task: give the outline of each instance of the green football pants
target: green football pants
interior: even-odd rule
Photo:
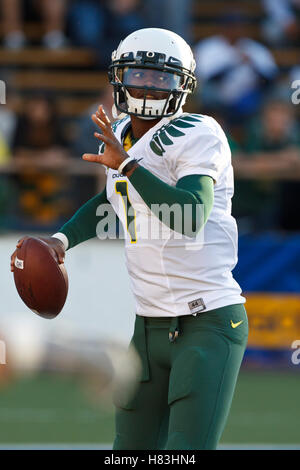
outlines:
[[[248,323],[245,308],[241,303],[212,310],[197,316],[183,316],[175,318],[146,318],[137,316],[132,341],[140,357],[142,364],[142,376],[133,397],[126,400],[118,399],[116,415],[116,435],[113,450],[189,450],[216,449],[226,423],[230,408],[239,371],[248,338]]]

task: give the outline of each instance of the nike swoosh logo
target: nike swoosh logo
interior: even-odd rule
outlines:
[[[236,328],[242,324],[244,320],[240,321],[236,323],[234,323],[231,319],[231,326],[232,328]]]

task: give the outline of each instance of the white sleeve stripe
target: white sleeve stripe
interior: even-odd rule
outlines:
[[[206,176],[210,176],[216,183],[218,179],[218,172],[210,169],[204,168],[199,168],[198,166],[197,170],[193,170],[192,168],[188,168],[185,170],[178,172],[177,179],[178,180],[186,176],[197,175]]]

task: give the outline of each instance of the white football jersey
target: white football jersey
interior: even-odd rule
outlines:
[[[123,226],[125,238],[126,262],[136,303],[136,314],[149,317],[176,316],[195,314],[228,305],[244,303],[245,299],[241,295],[241,290],[231,273],[237,262],[237,229],[235,220],[231,215],[231,199],[233,195],[233,169],[231,163],[231,153],[225,134],[219,125],[212,117],[184,113],[175,119],[164,118],[147,132],[128,152],[129,156],[134,156],[142,166],[168,185],[175,186],[178,180],[188,175],[207,175],[214,179],[214,205],[207,222],[196,238],[189,238],[171,230],[154,215],[128,179],[112,169],[107,169],[107,197]],[[130,124],[128,116],[112,125],[116,136],[121,143]],[[99,154],[103,152],[104,145],[100,144]]]

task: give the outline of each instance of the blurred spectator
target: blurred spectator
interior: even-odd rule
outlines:
[[[69,17],[70,34],[74,42],[80,46],[90,47],[98,51],[99,65],[105,68],[109,65],[112,51],[117,48],[120,41],[129,34],[138,29],[145,27],[145,22],[142,18],[139,12],[140,0],[77,0],[71,5]]]
[[[193,39],[191,32],[192,8],[193,4],[192,0],[143,0],[143,6],[144,14],[147,21],[147,27],[154,27],[168,29],[182,36],[187,42],[192,43]]]
[[[2,133],[0,129],[0,167],[3,163],[4,165],[9,159],[9,149],[7,143],[4,138]]]
[[[13,217],[12,215],[14,211],[14,203],[16,196],[15,187],[11,180],[8,176],[4,174],[0,174],[0,231],[9,229],[12,225],[13,221],[12,222]],[[1,169],[1,163],[0,165],[0,171]]]
[[[300,190],[299,183],[285,180],[284,177],[292,178],[295,172],[299,173],[300,167],[300,129],[294,115],[294,107],[288,102],[275,99],[265,104],[261,117],[256,119],[248,126],[245,147],[247,156],[234,158],[233,162],[236,172],[245,177],[252,178],[259,176],[259,180],[245,181],[237,180],[236,191],[240,196],[235,202],[235,213],[240,211],[240,215],[251,215],[255,221],[255,229],[274,229],[299,230]]]
[[[14,189],[10,179],[5,173],[1,174],[2,167],[10,162],[10,151],[6,140],[0,129],[0,230],[9,228],[9,221],[12,209],[12,202],[14,198]]]
[[[80,158],[85,152],[98,153],[99,147],[99,141],[94,136],[95,131],[99,132],[99,128],[94,123],[91,118],[98,108],[99,104],[103,105],[107,115],[113,123],[112,111],[113,101],[111,85],[108,85],[103,91],[96,102],[91,106],[80,116],[75,124],[74,138],[72,140],[72,152],[75,157]],[[101,184],[105,185],[105,178],[103,173],[103,182],[98,177],[98,181],[93,175],[86,175],[74,176],[73,179],[75,186],[80,187],[80,194],[75,194],[73,199],[77,208],[79,207],[98,192]]]
[[[297,66],[296,64],[290,71],[290,79],[291,83],[292,83],[297,80],[300,81],[300,61]]]
[[[220,35],[208,38],[200,42],[195,48],[195,57],[197,65],[196,72],[200,81],[200,96],[203,106],[208,109],[213,108],[219,108],[228,122],[233,125],[242,125],[247,118],[259,110],[268,87],[276,78],[278,69],[270,52],[265,46],[245,36],[245,28],[247,24],[247,20],[242,14],[235,12],[221,18],[221,26]]]
[[[294,66],[290,71],[288,79],[289,79],[289,84],[288,82],[287,87],[290,93],[290,97],[294,105],[298,105],[299,107],[300,101],[300,61],[299,64]],[[300,116],[298,112],[298,120]]]
[[[9,147],[10,146],[12,141],[13,135],[15,129],[16,123],[16,118],[15,113],[6,106],[2,106],[1,108],[0,106],[0,132],[7,143]]]
[[[67,0],[32,0],[23,2],[22,0],[1,0],[2,18],[4,26],[4,47],[15,50],[23,48],[27,42],[23,29],[23,7],[27,10],[28,8],[38,10],[42,18],[44,25],[44,35],[42,41],[44,46],[50,49],[57,49],[66,46],[67,42],[64,32],[64,26]]]
[[[105,22],[105,2],[100,0],[76,0],[71,3],[69,14],[69,26],[70,32],[73,42],[78,45],[95,49],[104,46],[105,30],[106,27]]]
[[[108,85],[103,91],[96,102],[88,109],[80,117],[77,122],[76,129],[76,136],[73,140],[72,147],[73,152],[77,157],[87,152],[94,153],[98,153],[99,147],[99,142],[94,136],[95,131],[99,132],[99,129],[92,120],[91,117],[97,110],[100,103],[103,105],[107,115],[111,121],[113,121],[112,112],[112,107],[114,103],[113,96],[112,97],[113,91],[112,86]]]
[[[19,107],[20,99],[17,94],[12,92],[10,88],[6,88],[6,102],[4,106],[0,106],[0,132],[9,148],[11,148],[13,136],[15,131],[17,118],[15,111]]]
[[[267,17],[263,24],[263,35],[266,41],[273,45],[282,46],[291,43],[300,42],[300,0],[261,0]]]
[[[60,170],[67,164],[68,155],[64,138],[58,122],[53,102],[42,96],[35,96],[26,103],[24,115],[19,117],[13,142],[14,159],[18,169],[18,174],[15,181],[19,194],[17,212],[18,217],[24,228],[56,228],[70,210],[69,201],[70,182],[68,177],[62,175]]]
[[[294,162],[296,157],[296,162],[300,161],[300,129],[295,119],[293,106],[288,102],[274,99],[267,102],[264,106],[260,124],[256,121],[251,124],[248,129],[248,137],[245,148],[247,152],[253,154],[259,152],[259,159],[273,157],[275,157],[274,165],[279,164],[287,167]]]

